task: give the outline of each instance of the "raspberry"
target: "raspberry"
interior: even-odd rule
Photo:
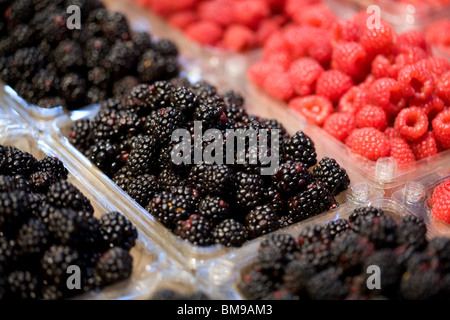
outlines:
[[[424,51],[428,51],[428,46],[424,33],[418,30],[408,30],[398,36],[398,44],[399,46],[410,45],[418,47],[424,50]]]
[[[391,151],[390,156],[395,159],[396,159],[398,164],[404,164],[408,163],[413,162],[415,161],[415,157],[409,145],[405,139],[403,138],[394,138],[390,140]]]
[[[362,45],[356,42],[339,42],[333,49],[331,63],[332,68],[343,72],[352,77],[356,80],[362,80],[366,75],[368,71],[368,64],[367,55]]]
[[[339,43],[341,41],[352,42],[358,42],[362,32],[362,28],[354,22],[350,20],[338,20],[332,28],[332,43],[335,44]]]
[[[270,15],[270,10],[266,1],[252,0],[243,0],[239,1],[234,1],[232,4],[232,12],[235,23],[241,24],[253,29],[256,29],[262,20]]]
[[[210,21],[216,23],[221,26],[225,27],[229,25],[233,22],[232,1],[228,0],[214,0],[212,1],[205,1],[200,3],[197,8],[197,12],[200,19],[206,21]]]
[[[448,108],[438,114],[432,121],[432,125],[436,139],[440,142],[446,146],[450,146],[450,108],[449,110]]]
[[[412,65],[408,65],[404,67],[400,70],[397,78],[399,82],[403,89],[405,95],[419,99],[424,100],[428,99],[432,93],[434,88],[434,83],[432,75],[423,67],[418,64],[414,64]]]
[[[412,107],[401,110],[397,117],[394,126],[398,131],[401,134],[408,140],[415,140],[419,138],[427,131],[428,125],[428,118],[422,109],[415,107]]]
[[[414,46],[407,45],[400,47],[399,52],[395,58],[395,64],[402,67],[408,65],[416,63],[427,58],[428,58],[428,54],[422,49],[418,47]]]
[[[322,125],[327,118],[333,111],[333,107],[330,101],[326,98],[322,96],[310,95],[311,96],[299,97],[292,99],[289,103],[290,108],[294,109],[303,115],[308,121],[317,125]]]
[[[348,135],[356,128],[354,115],[350,113],[337,112],[330,115],[324,122],[323,129],[331,135],[340,141],[344,142]]]
[[[370,103],[369,92],[368,90],[361,86],[354,86],[342,96],[339,102],[338,106],[338,110],[342,112],[354,114],[355,115],[358,111],[360,109],[367,104]]]
[[[312,41],[309,36],[312,32],[313,28],[304,26],[300,27],[296,26],[290,26],[284,30],[282,39],[284,39],[285,43],[292,54],[293,58],[298,58],[307,55],[308,51],[308,47]],[[277,39],[281,38],[275,34],[270,38],[276,37]]]
[[[395,58],[392,56],[387,56],[383,54],[379,54],[372,60],[371,69],[373,75],[377,78],[381,78],[385,77],[392,78],[397,78],[400,67],[399,65],[395,64]]]
[[[450,30],[450,20],[446,19],[444,19],[434,23],[429,27],[428,28],[425,33],[427,39],[434,45],[441,45],[445,47],[450,43],[450,35],[447,30]]]
[[[282,19],[277,19],[278,17],[275,17],[263,20],[260,24],[259,28],[256,31],[256,41],[258,45],[259,46],[263,46],[267,39],[268,39],[279,30],[281,26],[284,21],[282,21],[283,17],[281,15],[280,18]]]
[[[439,78],[436,83],[435,90],[436,95],[441,99],[442,99],[445,105],[450,105],[450,71],[448,71],[443,74]]]
[[[268,60],[272,55],[275,55],[281,52],[287,52],[291,51],[289,45],[288,39],[289,39],[277,32],[268,38],[264,45],[263,52],[263,56],[264,60]]]
[[[411,148],[416,158],[416,160],[420,160],[434,155],[438,152],[435,137],[433,132],[428,131],[420,138],[410,143]]]
[[[326,30],[318,28],[313,28],[313,31],[310,36],[311,42],[308,48],[308,55],[317,61],[323,66],[328,66],[331,59],[332,52],[331,39],[330,33]]]
[[[203,45],[213,45],[217,43],[221,39],[222,35],[222,30],[219,25],[213,22],[209,21],[199,21],[201,22],[196,22],[190,25],[186,29],[186,36],[191,39]]]
[[[386,128],[387,124],[387,119],[386,112],[380,107],[368,104],[362,108],[358,111],[355,118],[356,126],[359,128],[368,127],[372,127],[382,131]]]
[[[197,4],[198,0],[178,0],[176,1],[172,1],[172,8],[174,12],[176,12],[186,10],[192,10]]]
[[[346,144],[350,147],[352,152],[358,154],[367,158],[370,160],[375,161],[379,158],[388,156],[390,151],[390,147],[389,142],[386,136],[380,131],[374,128],[368,127],[354,130],[349,136],[346,140]]]
[[[150,0],[149,5],[154,12],[159,15],[164,16],[168,16],[169,14],[173,12],[172,5],[173,1],[169,0]]]
[[[431,120],[440,112],[444,109],[444,104],[442,100],[440,98],[433,94],[434,95],[431,95],[429,99],[425,101],[416,99],[410,99],[409,104],[411,106],[417,107],[423,111],[428,117],[429,120]]]
[[[169,24],[175,28],[177,28],[183,30],[185,29],[191,24],[198,20],[197,14],[195,12],[191,11],[181,11],[183,12],[178,12],[171,15],[168,20]]]
[[[253,65],[249,68],[248,75],[249,80],[256,84],[257,85],[262,87],[265,81],[269,74],[278,73],[283,72],[283,67],[278,64],[271,62],[263,61],[259,61]]]
[[[319,78],[323,71],[323,69],[320,64],[316,61],[310,58],[305,57],[297,60],[292,63],[289,69],[289,73],[291,81],[297,94],[301,96],[312,94],[314,90],[317,79]]]
[[[435,188],[432,195],[431,200],[431,204],[433,204],[437,202],[437,201],[441,201],[442,199],[449,198],[450,196],[450,179],[448,179],[442,183]]]
[[[392,28],[387,22],[381,21],[380,27],[371,29],[366,26],[363,30],[360,38],[360,42],[366,51],[368,55],[374,56],[381,53],[389,53],[393,48],[395,44],[395,34]]]
[[[370,93],[369,93],[371,101],[374,104],[382,107],[387,113],[391,115],[395,115],[399,112],[404,108],[406,104],[406,100],[403,96],[400,84],[394,79],[390,78],[381,78],[374,81],[370,88]]]
[[[293,21],[299,25],[308,25],[320,28],[327,29],[331,29],[331,28],[336,20],[336,17],[331,10],[322,4],[314,4],[316,5],[311,5],[303,7],[302,9],[295,12],[292,17]]]
[[[337,70],[329,70],[322,73],[320,77],[317,79],[316,88],[316,94],[320,95],[329,99],[332,103],[336,103],[353,85],[352,79],[344,73]]]
[[[389,127],[385,129],[384,133],[387,137],[389,139],[399,138],[403,138],[401,134],[398,131],[398,130],[393,127]]]
[[[253,47],[255,42],[255,36],[251,29],[241,25],[230,25],[225,31],[223,37],[223,44],[225,48],[230,49],[237,52],[247,50]]]
[[[450,197],[446,197],[445,199],[440,199],[434,203],[431,213],[435,219],[436,219],[448,224],[450,223]]]
[[[291,17],[297,12],[304,9],[305,6],[319,2],[316,0],[286,0],[285,3],[284,7],[284,11],[287,15]]]
[[[290,79],[289,73],[285,72],[279,72],[277,73],[269,74],[264,82],[263,87],[267,92],[273,96],[282,100],[287,101],[292,98],[295,94],[293,86]]]

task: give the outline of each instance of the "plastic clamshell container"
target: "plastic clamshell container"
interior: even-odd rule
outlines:
[[[259,244],[255,243],[236,254],[226,256],[220,259],[215,260],[208,268],[202,268],[199,272],[199,276],[205,279],[209,279],[209,283],[215,287],[214,291],[231,299],[240,300],[247,299],[239,289],[238,285],[243,277],[250,269],[253,265],[258,253]],[[398,223],[404,216],[414,214],[408,208],[398,201],[388,198],[379,197],[370,199],[364,203],[350,202],[345,205],[325,214],[320,215],[304,221],[297,225],[286,229],[276,231],[276,233],[286,233],[296,237],[305,227],[317,225],[323,226],[332,221],[339,219],[348,219],[355,208],[368,205],[382,209],[386,215],[391,217]]]
[[[145,229],[139,219],[133,216],[133,213],[115,205],[111,195],[93,187],[90,182],[92,178],[88,172],[80,171],[78,166],[69,155],[60,150],[56,144],[42,137],[32,129],[26,126],[13,125],[0,133],[0,144],[16,147],[23,151],[31,153],[39,160],[47,156],[56,156],[61,160],[69,171],[68,181],[80,190],[84,195],[90,199],[95,211],[94,216],[99,218],[107,212],[118,211],[131,220],[138,230],[138,239],[136,245],[130,251],[133,258],[133,272],[130,279],[111,285],[99,291],[92,291],[76,297],[76,299],[145,299],[151,294],[155,284],[160,280],[162,270],[178,270],[179,266],[168,256],[161,246],[149,239],[145,234]]]
[[[74,112],[69,116],[64,115],[55,119],[50,128],[53,139],[59,142],[60,148],[71,154],[84,169],[89,172],[96,181],[96,188],[107,192],[129,212],[138,217],[145,223],[149,231],[149,237],[162,245],[166,251],[176,258],[179,263],[184,265],[191,270],[196,270],[202,265],[207,264],[214,259],[232,252],[237,252],[254,243],[260,243],[261,237],[248,242],[240,248],[226,248],[220,245],[215,245],[206,247],[202,247],[194,245],[185,240],[180,239],[158,221],[148,212],[121,189],[108,177],[94,165],[79,151],[71,144],[68,138],[71,126],[76,120],[85,119],[92,119],[99,110],[99,106],[94,105]],[[364,183],[363,177],[351,169],[351,167],[345,167],[353,185],[347,191],[340,194],[336,199],[340,205],[347,202],[347,197],[351,192],[352,188],[359,191],[359,199],[366,201],[371,198],[383,196],[384,192],[380,189],[370,184]],[[319,159],[327,154],[327,148],[321,145],[317,150]],[[366,185],[363,191],[359,190],[360,183]],[[287,127],[288,132],[293,133],[292,129]]]

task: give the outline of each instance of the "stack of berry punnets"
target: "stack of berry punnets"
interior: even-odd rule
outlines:
[[[350,20],[339,20],[335,18],[320,19],[313,25],[306,19],[290,24],[270,38],[265,44],[263,59],[252,66],[248,72],[249,79],[273,96],[289,103],[290,108],[299,112],[310,122],[321,127],[327,132],[347,145],[353,153],[361,155],[373,161],[389,155],[402,164],[429,157],[450,147],[449,101],[450,83],[450,63],[442,58],[431,56],[425,36],[420,31],[410,31],[397,35],[388,24],[382,21],[379,28],[369,29],[366,24],[368,15],[363,11]]]
[[[381,209],[370,207],[359,207],[346,219],[340,219],[332,221],[325,225],[311,225],[302,229],[296,237],[286,234],[269,235],[260,245],[257,256],[253,261],[251,268],[246,267],[237,285],[242,295],[248,299],[323,300],[345,299],[350,300],[370,300],[374,299],[411,300],[446,299],[450,298],[449,254],[450,238],[434,238],[427,242],[426,235],[427,229],[422,219],[412,215],[403,216],[398,222]],[[374,284],[376,288],[370,288],[367,284]]]
[[[135,244],[137,237],[137,230],[127,219],[117,212],[106,213],[100,219],[94,218],[94,209],[90,201],[73,185],[68,180],[68,171],[58,158],[48,156],[39,161],[30,154],[11,146],[0,146],[0,284],[0,299],[59,299],[71,297],[92,290],[96,290],[108,285],[129,278],[132,272],[133,259],[129,252]],[[68,267],[74,265],[80,268],[81,289],[72,291],[66,284],[69,277]]]
[[[59,106],[75,109],[98,102],[117,94],[121,94],[139,83],[173,78],[179,71],[177,59],[178,50],[171,41],[152,39],[146,32],[134,32],[130,29],[127,21],[121,13],[108,11],[98,0],[78,1],[55,1],[15,0],[0,2],[0,15],[3,19],[0,23],[0,78],[13,88],[26,101],[43,108],[51,108]],[[81,28],[68,29],[66,23],[71,15],[65,11],[71,4],[76,4],[81,10]]]
[[[109,100],[101,104],[101,109],[95,117],[74,122],[68,136],[71,143],[82,152],[100,169],[166,227],[182,238],[200,246],[216,244],[239,247],[246,241],[321,213],[338,206],[334,197],[347,188],[350,182],[347,173],[332,159],[324,158],[317,164],[314,143],[301,131],[290,137],[278,122],[248,115],[243,108],[244,100],[238,93],[231,91],[219,94],[215,87],[205,82],[191,83],[184,79],[178,78],[170,82],[160,81],[150,85],[142,84],[133,88],[128,96]],[[280,131],[280,167],[275,175],[261,175],[261,161],[249,163],[249,157],[254,155],[247,150],[234,150],[239,157],[246,160],[241,164],[194,164],[194,157],[187,163],[175,164],[172,160],[173,155],[179,155],[178,143],[170,140],[175,129],[184,128],[191,137],[188,142],[201,143],[198,147],[206,149],[211,144],[207,141],[197,142],[195,123],[201,122],[203,134],[207,129],[219,129],[225,142],[228,129],[246,129]]]

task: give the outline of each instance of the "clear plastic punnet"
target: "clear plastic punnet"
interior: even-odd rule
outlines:
[[[133,258],[133,272],[130,279],[106,287],[100,291],[93,291],[77,297],[77,299],[147,299],[156,284],[160,279],[162,270],[179,270],[180,266],[172,260],[162,247],[148,238],[146,228],[139,218],[134,216],[133,212],[115,204],[112,195],[94,187],[92,183],[92,177],[87,171],[81,170],[77,163],[72,160],[72,156],[59,149],[57,145],[50,140],[42,137],[35,131],[27,126],[17,125],[12,125],[0,132],[0,144],[16,147],[35,156],[39,160],[47,156],[56,156],[63,162],[69,172],[68,181],[81,191],[84,195],[90,199],[95,211],[94,215],[99,218],[107,212],[118,211],[131,220],[138,230],[138,239],[136,245],[130,252]]]

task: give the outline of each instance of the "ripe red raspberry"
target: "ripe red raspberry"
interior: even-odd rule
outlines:
[[[382,77],[395,78],[396,80],[400,67],[400,66],[395,63],[395,56],[387,56],[383,54],[379,54],[372,60],[371,67],[372,74],[377,78],[384,78]]]
[[[169,24],[175,28],[177,28],[183,30],[185,29],[191,24],[198,20],[198,16],[197,16],[196,12],[192,11],[180,11],[182,12],[178,12],[171,15],[168,20]]]
[[[369,91],[362,85],[353,87],[343,95],[339,101],[338,110],[342,112],[351,113],[355,115],[362,107],[370,103]]]
[[[403,96],[402,89],[400,85],[395,79],[389,78],[381,78],[374,81],[370,87],[370,93],[369,93],[372,104],[380,106],[390,115],[395,115],[399,112],[404,108],[406,104],[406,100]]]
[[[394,126],[405,138],[411,141],[415,140],[421,137],[427,131],[429,122],[428,123],[428,118],[424,112],[420,108],[416,107],[409,107],[411,108],[406,108],[400,111],[396,118]]]
[[[198,2],[198,0],[179,0],[175,1],[172,1],[171,3],[173,12],[177,12],[185,10],[190,10],[194,9]],[[158,1],[160,0],[156,0]]]
[[[420,160],[434,155],[438,152],[436,141],[433,132],[429,131],[428,131],[420,138],[414,141],[410,142],[410,145],[413,152],[416,158],[416,160]]]
[[[292,25],[286,28],[283,33],[283,39],[285,40],[294,59],[297,58],[302,57],[308,54],[308,48],[312,42],[310,35],[313,31],[314,28],[304,26],[300,27]],[[279,38],[279,36],[276,37]]]
[[[283,24],[284,20],[282,16],[276,16],[278,17],[274,17],[266,19],[265,19],[261,22],[259,27],[256,32],[256,41],[258,46],[264,46],[265,42],[274,34],[278,31]]]
[[[286,0],[284,6],[284,11],[287,15],[291,17],[293,16],[299,11],[303,10],[306,6],[319,3],[321,1],[317,0]]]
[[[295,94],[293,86],[291,82],[289,74],[286,72],[280,72],[276,73],[272,73],[268,75],[263,84],[263,88],[271,95],[282,100],[287,101],[291,99]]]
[[[419,47],[425,51],[426,52],[428,52],[428,45],[424,33],[418,30],[409,30],[398,35],[398,45],[401,46],[407,45]]]
[[[292,17],[293,21],[299,25],[308,25],[325,29],[331,29],[331,28],[336,20],[336,17],[331,10],[324,5],[319,3],[320,4],[306,6],[294,13]]]
[[[390,146],[389,141],[385,135],[380,131],[374,128],[368,127],[367,128],[355,129],[349,136],[346,141],[346,143],[350,148],[353,153],[358,154],[370,160],[375,161],[380,158],[388,156],[390,152]]]
[[[363,30],[360,38],[360,42],[366,51],[368,55],[373,56],[373,57],[378,54],[386,54],[391,53],[396,44],[396,37],[394,32],[392,28],[387,22],[381,21],[379,28],[375,28],[371,29],[366,26]]]
[[[416,46],[406,45],[399,47],[399,52],[395,58],[395,64],[399,66],[401,68],[407,65],[413,64],[428,58],[428,54],[421,48]]]
[[[320,95],[329,99],[333,103],[337,103],[342,96],[353,86],[352,78],[340,71],[336,70],[329,70],[322,73],[320,77],[317,79],[316,86],[316,94]]]
[[[343,72],[350,76],[357,81],[364,79],[368,72],[369,63],[367,55],[363,47],[359,43],[355,42],[339,42],[333,49],[331,63],[332,68]]]
[[[199,3],[197,7],[197,11],[198,15],[201,20],[211,21],[221,26],[225,27],[233,23],[232,0],[213,0],[211,1],[204,1]]]
[[[435,22],[429,27],[427,29],[425,33],[427,40],[429,41],[434,45],[438,46],[447,47],[450,42],[450,33],[447,31],[450,30],[450,19],[442,19],[442,20]]]
[[[331,103],[327,98],[321,96],[313,95],[308,96],[293,98],[289,103],[290,108],[294,109],[303,115],[306,119],[308,121],[317,125],[321,126],[327,118],[333,111],[333,107]]]
[[[250,67],[247,74],[249,80],[257,85],[262,87],[265,81],[269,74],[279,73],[284,71],[282,66],[278,64],[262,60],[257,62]]]
[[[442,144],[446,147],[450,145],[450,109],[448,108],[436,115],[436,116],[432,121],[432,125],[436,139]]]
[[[398,164],[404,164],[408,163],[413,162],[415,161],[415,157],[407,141],[403,138],[394,138],[390,140],[390,143],[391,149],[390,156],[395,159],[396,159]]]
[[[150,2],[149,0],[149,5],[152,11],[158,15],[164,16],[166,17],[172,13],[174,12],[173,9],[173,5],[172,0],[151,0]]]
[[[445,197],[435,202],[432,208],[431,213],[435,219],[436,219],[445,223],[450,224],[450,197]]]
[[[339,20],[335,22],[332,28],[332,44],[335,45],[341,41],[348,42],[355,42],[359,41],[362,32],[362,28],[353,21],[351,20]]]
[[[384,133],[388,139],[401,138],[403,139],[402,135],[393,127],[387,127],[384,132]]]
[[[418,64],[414,64],[412,65],[408,65],[400,69],[397,79],[400,84],[405,95],[409,97],[414,97],[418,99],[425,100],[429,98],[432,93],[434,89],[434,83],[432,75],[424,68]]]
[[[441,75],[436,84],[435,88],[435,92],[438,97],[443,100],[444,104],[446,105],[450,105],[450,71],[448,71]]]
[[[323,129],[328,133],[343,143],[350,133],[356,128],[355,123],[355,118],[353,114],[341,112],[337,112],[330,115],[324,122]]]
[[[424,61],[420,62],[425,63],[424,68],[425,66],[425,69],[432,73],[433,76],[435,80],[438,80],[441,75],[450,70],[450,62],[444,58],[442,57],[430,57]]]
[[[230,25],[225,31],[223,37],[223,44],[225,48],[238,52],[243,51],[250,49],[254,47],[256,41],[254,32],[250,29],[244,26],[240,25]]]
[[[189,25],[186,29],[186,36],[191,39],[203,45],[215,45],[222,37],[222,30],[220,26],[213,22],[209,21],[201,21]]]
[[[360,109],[357,113],[355,119],[357,128],[371,127],[375,128],[381,131],[385,130],[387,123],[387,119],[386,112],[381,107],[368,104]]]
[[[310,36],[312,40],[307,49],[309,57],[310,56],[317,61],[323,66],[327,66],[330,62],[332,53],[331,37],[329,32],[327,30],[319,28],[314,28],[314,32],[312,32]]]
[[[258,0],[242,0],[238,1],[232,1],[232,10],[235,23],[241,24],[246,26],[252,29],[256,29],[261,21],[266,18],[270,15],[270,10],[267,2]]]
[[[425,100],[426,101],[415,99],[414,98],[409,100],[409,105],[413,107],[417,107],[422,110],[427,115],[429,120],[431,121],[436,115],[444,109],[444,104],[442,100],[438,97],[436,95],[432,94],[429,99]]]
[[[448,198],[450,197],[450,179],[447,179],[442,183],[437,186],[434,190],[432,196],[430,200],[431,204],[433,204],[443,199]]]
[[[297,60],[292,63],[289,70],[290,77],[295,90],[298,95],[303,96],[311,94],[314,92],[316,82],[319,77],[322,73],[323,69],[320,64],[316,61],[308,57],[304,57]]]

